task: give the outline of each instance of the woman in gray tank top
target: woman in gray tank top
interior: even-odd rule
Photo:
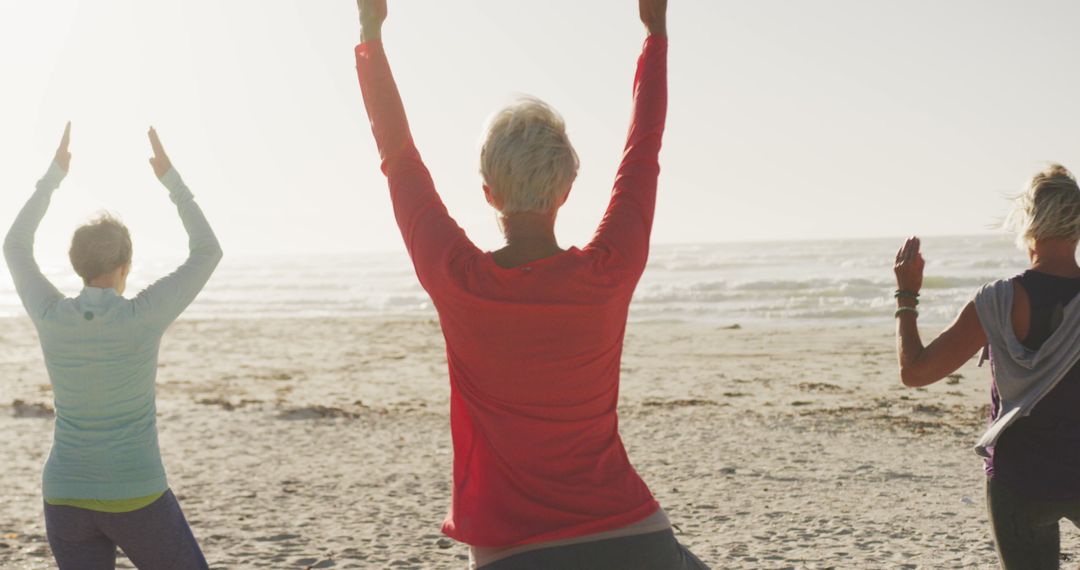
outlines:
[[[1056,164],[1037,174],[1020,197],[1007,223],[1016,231],[1018,245],[1028,253],[1031,267],[1021,275],[986,285],[962,310],[954,322],[926,346],[921,342],[917,326],[919,291],[922,285],[924,264],[918,237],[908,238],[895,257],[898,356],[901,381],[909,387],[927,386],[947,376],[987,346],[993,378],[991,424],[975,448],[986,459],[987,504],[997,550],[1003,569],[1059,568],[1060,543],[1059,522],[1064,517],[1080,527],[1080,420],[1075,412],[1080,404],[1080,303],[1071,302],[1080,292],[1080,268],[1075,257],[1080,236],[1080,187],[1068,169]]]

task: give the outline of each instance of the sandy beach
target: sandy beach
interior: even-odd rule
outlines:
[[[984,568],[997,566],[985,512],[981,462],[970,449],[985,422],[989,372],[969,363],[953,378],[927,389],[905,390],[896,378],[891,321],[876,326],[733,327],[673,322],[631,323],[626,341],[621,394],[622,433],[631,458],[675,524],[679,539],[714,568]],[[466,547],[441,536],[439,528],[449,502],[451,460],[444,349],[437,323],[429,319],[359,319],[187,320],[174,324],[163,341],[158,382],[159,424],[163,454],[171,483],[213,568],[466,568]],[[40,471],[52,438],[51,395],[34,331],[27,318],[0,320],[0,489],[0,568],[52,568],[41,512]],[[1063,525],[1064,568],[1080,568],[1080,531]]]

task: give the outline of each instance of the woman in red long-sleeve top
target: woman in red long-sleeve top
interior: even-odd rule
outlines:
[[[388,181],[395,215],[418,277],[436,307],[446,342],[451,392],[451,423],[454,451],[452,506],[442,529],[447,535],[470,545],[473,565],[483,568],[568,568],[670,569],[706,567],[676,541],[666,516],[629,461],[618,433],[617,405],[621,354],[629,302],[647,261],[659,169],[658,159],[666,113],[666,0],[639,0],[642,19],[649,30],[635,76],[633,120],[608,209],[592,241],[583,248],[560,249],[553,234],[556,212],[566,199],[579,165],[560,116],[540,101],[526,98],[496,114],[480,157],[488,202],[499,211],[507,245],[495,252],[480,251],[450,217],[417,150],[381,42],[381,26],[386,17],[386,0],[359,0],[363,40],[356,50],[358,73],[367,111]]]

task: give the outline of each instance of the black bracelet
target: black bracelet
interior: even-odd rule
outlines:
[[[913,299],[917,301],[920,296],[918,292],[915,292],[903,290],[896,290],[894,294],[894,298],[906,298]]]
[[[909,312],[913,313],[916,318],[920,315],[917,309],[913,307],[905,307],[903,306],[898,308],[894,314],[894,318],[898,317],[905,312]]]

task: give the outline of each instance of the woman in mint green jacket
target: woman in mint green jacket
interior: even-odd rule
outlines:
[[[207,568],[207,564],[177,502],[169,489],[159,450],[156,425],[155,381],[160,340],[165,330],[200,292],[223,255],[218,241],[193,197],[168,159],[153,128],[148,134],[155,155],[149,161],[177,208],[189,238],[190,256],[178,269],[130,299],[123,297],[133,254],[127,227],[107,215],[76,230],[70,250],[71,263],[86,285],[77,297],[67,298],[41,273],[33,254],[34,235],[54,193],[69,170],[70,122],[52,165],[16,219],[4,241],[4,254],[18,293],[37,330],[54,394],[56,417],[53,446],[43,472],[43,491],[47,536],[60,569],[114,569],[118,545],[138,568]]]

